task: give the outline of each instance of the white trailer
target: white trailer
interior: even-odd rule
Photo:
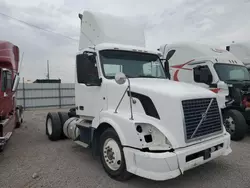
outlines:
[[[222,118],[215,94],[207,89],[189,84],[173,82],[167,78],[159,57],[159,52],[146,49],[143,28],[122,19],[99,13],[86,11],[79,15],[81,22],[80,49],[76,56],[76,82],[75,86],[76,108],[67,113],[48,113],[46,123],[46,133],[49,139],[54,141],[66,137],[70,138],[76,143],[82,146],[91,148],[94,155],[99,155],[104,169],[109,176],[117,180],[126,180],[133,174],[153,180],[165,180],[177,177],[186,171],[223,155],[227,155],[231,152],[230,143],[230,135],[226,131],[222,123]]]
[[[173,44],[165,44],[161,46],[159,50],[163,53],[163,57],[166,59],[165,64],[165,68],[170,71],[171,79],[175,81],[179,81],[201,86],[210,90],[216,93],[219,105],[222,110],[224,120],[224,124],[227,130],[231,135],[232,140],[240,140],[244,138],[248,129],[247,123],[250,124],[250,113],[249,109],[250,105],[250,76],[246,68],[242,62],[231,53],[223,49],[215,48],[204,44],[194,43],[175,43]]]

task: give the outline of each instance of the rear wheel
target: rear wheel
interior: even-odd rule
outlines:
[[[228,133],[229,132],[231,136],[232,141],[233,140],[236,141],[241,140],[244,138],[247,131],[247,125],[244,117],[240,111],[231,109],[224,112],[223,117],[224,121],[224,125]]]
[[[63,139],[67,138],[63,131],[63,127],[65,122],[69,119],[69,116],[67,112],[58,112],[58,113],[60,120],[62,129],[61,138]]]
[[[124,155],[120,141],[118,136],[114,129],[110,128],[103,132],[103,133],[100,138],[100,155],[102,164],[107,174],[112,178],[119,181],[123,181],[127,180],[133,175],[126,171],[126,165]]]
[[[48,113],[46,120],[46,133],[48,137],[51,141],[56,141],[61,139],[62,131],[63,130],[61,124],[60,118],[58,114],[58,113],[51,112],[53,113]]]

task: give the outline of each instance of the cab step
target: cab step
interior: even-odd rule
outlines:
[[[89,146],[89,145],[78,140],[79,141],[74,141],[75,143],[85,148],[88,148]]]
[[[0,146],[3,145],[8,141],[12,134],[12,132],[9,132],[4,135],[6,136],[0,137]]]

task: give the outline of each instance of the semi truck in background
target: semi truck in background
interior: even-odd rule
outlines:
[[[19,73],[19,48],[15,45],[10,42],[6,41],[0,41],[0,98],[0,151],[3,151],[5,145],[11,136],[13,132],[14,128],[19,128],[23,120],[23,110],[22,106],[18,106],[16,103],[16,99],[15,94],[20,80]]]
[[[203,164],[220,156],[231,154],[230,141],[230,135],[223,126],[221,113],[214,93],[203,88],[189,84],[175,82],[168,79],[163,68],[158,51],[151,51],[145,47],[144,29],[122,18],[100,13],[85,11],[79,17],[81,21],[79,48],[76,58],[75,108],[71,109],[68,113],[60,112],[51,112],[47,114],[46,123],[46,134],[51,141],[56,141],[66,137],[83,147],[91,149],[94,156],[99,156],[104,169],[109,176],[120,181],[127,180],[133,174],[153,180],[165,180],[177,177],[190,169]]]
[[[166,59],[164,66],[167,71],[170,71],[171,79],[177,81],[185,82],[201,86],[210,90],[216,93],[219,105],[222,110],[223,119],[226,129],[231,135],[231,140],[240,140],[244,138],[248,128],[247,124],[250,125],[250,75],[247,69],[241,61],[231,53],[224,49],[214,48],[205,44],[193,43],[174,43],[172,44],[163,44],[158,50],[162,52],[163,55],[163,59]]]
[[[237,43],[233,42],[233,43],[227,46],[226,45],[226,50],[230,52],[235,55],[238,59],[240,59],[247,68],[249,71],[250,73],[250,42],[242,42],[238,43],[237,41]]]

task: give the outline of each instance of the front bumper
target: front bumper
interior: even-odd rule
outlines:
[[[143,152],[132,148],[124,147],[124,154],[126,162],[127,171],[133,174],[146,178],[154,180],[165,180],[174,178],[184,173],[184,171],[188,170],[205,163],[218,157],[222,155],[227,155],[232,152],[230,145],[230,134],[226,133],[221,136],[214,139],[197,144],[188,147],[177,149],[173,152],[155,153],[147,152]],[[212,152],[205,152],[205,158],[202,151],[212,148],[219,145],[220,145],[220,149]]]

